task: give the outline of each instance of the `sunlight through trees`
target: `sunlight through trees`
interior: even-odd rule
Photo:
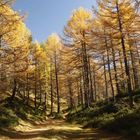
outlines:
[[[64,28],[64,35],[61,37],[55,33],[51,34],[43,43],[33,42],[31,34],[24,23],[24,16],[21,16],[18,12],[13,10],[11,7],[12,0],[1,0],[0,3],[0,93],[10,97],[11,104],[16,96],[22,97],[26,104],[32,103],[35,110],[41,109],[46,111],[48,109],[52,115],[56,110],[59,114],[61,111],[61,107],[67,106],[73,108],[80,105],[84,108],[90,107],[93,103],[101,100],[112,101],[115,103],[119,96],[128,95],[129,97],[129,102],[130,106],[134,105],[133,95],[135,91],[139,89],[140,81],[140,60],[139,43],[140,39],[139,31],[140,33],[139,14],[139,2],[131,0],[97,0],[97,8],[93,7],[92,12],[89,11],[81,7],[73,11],[69,19]]]

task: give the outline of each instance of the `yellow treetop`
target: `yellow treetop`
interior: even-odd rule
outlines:
[[[89,22],[92,18],[92,16],[90,12],[81,7],[80,8],[74,11],[69,21],[68,20],[68,25],[71,29],[75,30],[79,30],[82,31],[88,29],[90,26]]]

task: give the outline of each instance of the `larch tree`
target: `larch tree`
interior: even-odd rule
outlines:
[[[60,52],[62,45],[59,37],[57,34],[53,34],[49,36],[46,42],[46,53],[48,50],[49,54],[48,56],[50,59],[50,83],[51,99],[51,114],[53,110],[53,95],[54,97],[53,93],[52,88],[56,88],[55,89],[57,100],[57,113],[60,113],[60,95],[59,80],[59,70],[60,64],[59,66],[60,60]],[[53,76],[54,74],[55,82],[55,87],[51,87],[53,86]],[[53,70],[54,68],[54,72]]]
[[[107,39],[110,36],[109,42],[111,46],[117,45],[123,56],[122,56],[124,63],[124,67],[127,86],[128,92],[130,99],[130,103],[131,107],[133,105],[132,88],[131,71],[129,62],[133,63],[132,57],[130,57],[130,54],[132,53],[129,53],[131,45],[128,43],[128,39],[127,35],[128,35],[127,29],[132,29],[133,27],[133,25],[136,20],[135,20],[137,17],[137,10],[133,4],[134,3],[130,0],[112,0],[114,1],[106,0],[108,1],[103,0],[101,1],[97,1],[99,9],[95,12],[96,14],[101,20],[104,27],[110,30],[111,34],[107,34]],[[116,67],[114,64],[116,63],[113,63],[114,67],[115,72],[116,71]],[[115,54],[114,56],[113,51],[112,49],[113,58],[114,60]],[[112,42],[118,42],[118,44],[115,43],[115,44]],[[117,75],[115,77],[116,81],[117,79]],[[136,81],[136,79],[134,78],[135,83]],[[118,85],[115,86],[118,88]],[[114,48],[113,46],[112,48]],[[135,77],[137,76],[133,76]]]
[[[0,68],[1,74],[1,78],[2,82],[4,80],[6,81],[7,77],[9,79],[9,83],[7,82],[9,85],[11,80],[13,84],[12,89],[11,102],[14,98],[17,90],[17,80],[15,79],[19,79],[21,73],[22,74],[27,69],[28,65],[27,59],[29,43],[29,39],[30,33],[23,22],[23,18],[19,15],[19,13],[13,10],[9,4],[10,1],[1,1],[0,12],[0,25],[0,45],[1,55],[0,53],[1,60],[1,64]],[[21,65],[21,63],[23,63],[26,65]]]
[[[89,31],[91,26],[90,22],[92,19],[91,13],[84,9],[85,8],[80,8],[76,10],[75,10],[70,18],[70,19],[65,27],[64,33],[68,40],[72,42],[70,42],[71,47],[73,47],[75,51],[79,56],[81,60],[81,62],[82,68],[81,68],[83,79],[83,86],[85,102],[85,107],[89,107],[90,101],[89,99],[90,95],[89,96],[90,90],[89,72],[88,56],[89,58],[88,49],[88,41],[87,37],[88,31]]]

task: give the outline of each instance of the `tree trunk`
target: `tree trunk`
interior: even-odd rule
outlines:
[[[134,85],[134,90],[138,89],[139,86],[138,81],[137,68],[135,62],[136,61],[135,58],[132,48],[133,43],[130,42],[130,39],[129,39],[129,46],[131,61],[132,69],[133,73]],[[129,35],[128,33],[128,38],[130,38],[129,36]]]
[[[92,74],[91,67],[90,58],[88,58],[89,69],[89,73],[90,87],[90,104],[93,103],[94,99],[93,90],[93,83]]]
[[[44,109],[46,113],[47,110],[47,93],[45,91],[45,102]]]
[[[83,94],[82,81],[82,75],[80,75],[80,96],[81,94],[80,98],[81,96],[81,101],[82,109],[84,109],[84,98]]]
[[[37,65],[35,61],[35,79],[34,92],[34,107],[36,111],[37,108]]]
[[[68,79],[68,83],[69,95],[70,106],[71,110],[74,106],[74,105],[73,102],[74,104],[73,99],[72,86],[72,83],[70,79]]]
[[[78,98],[77,96],[78,100],[78,104],[79,106],[81,102],[80,101],[81,97],[80,99],[80,92],[79,88],[80,90],[79,81],[77,81],[77,92]]]
[[[107,54],[107,60],[108,70],[110,81],[111,88],[112,92],[113,102],[115,102],[115,96],[114,89],[112,81],[112,77],[110,63],[110,59],[109,54],[110,56],[108,46],[107,38],[105,36],[105,46]]]
[[[51,99],[51,110],[50,114],[52,115],[53,111],[53,103],[54,105],[53,101],[54,103],[53,96],[53,81],[52,68],[52,64],[51,62],[50,71],[50,85]]]
[[[106,67],[105,60],[105,56],[103,54],[103,60],[104,70],[104,74],[105,84],[105,88],[106,98],[109,103],[108,89],[108,85],[106,71]]]
[[[26,86],[27,98],[27,105],[29,105],[30,94],[29,87],[29,83],[28,74],[27,72],[26,81]]]
[[[83,63],[83,75],[84,79],[83,80],[84,88],[85,102],[85,108],[88,108],[89,106],[89,75],[88,62],[88,58],[86,46],[86,43],[82,41],[82,45],[81,43],[82,47],[82,51]],[[85,32],[83,32],[83,38],[85,38]]]
[[[120,40],[121,38],[121,42],[123,54],[125,67],[125,71],[127,78],[127,85],[128,91],[130,102],[130,106],[132,107],[133,106],[133,102],[132,89],[131,84],[130,71],[129,70],[127,57],[125,43],[123,32],[122,24],[120,14],[118,2],[116,0],[116,7],[117,11],[118,21],[119,31],[121,36]]]
[[[55,53],[55,73],[56,83],[56,87],[57,101],[57,113],[60,113],[60,99],[59,88],[58,75],[57,61],[56,58],[57,60],[56,55]]]
[[[93,79],[94,91],[94,100],[97,101],[97,92],[96,79],[96,74],[93,68]]]
[[[111,44],[112,54],[113,60],[113,64],[115,75],[115,82],[116,86],[117,94],[120,94],[120,91],[118,82],[117,69],[116,65],[115,52],[113,44],[112,37],[110,38],[111,40]]]
[[[11,104],[12,103],[15,97],[17,88],[17,82],[15,78],[14,79],[13,84],[12,95],[10,99]]]

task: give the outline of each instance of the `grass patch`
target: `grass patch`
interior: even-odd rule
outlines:
[[[64,115],[61,113],[54,112],[47,117],[51,117],[51,118],[59,120],[64,119]]]
[[[0,107],[0,127],[8,127],[12,126],[13,127],[17,125],[18,125],[18,119],[14,112],[10,109],[8,109],[5,107]]]
[[[0,128],[12,128],[18,125],[19,124],[19,120],[25,120],[23,121],[33,122],[43,120],[45,117],[46,116],[45,111],[43,111],[39,109],[35,111],[33,107],[26,104],[25,103],[22,99],[16,97],[12,103],[9,102],[9,98],[5,99],[5,101],[1,104],[0,105]]]
[[[134,93],[135,106],[132,108],[131,109],[128,103],[128,100],[129,102],[128,96],[123,96],[121,99],[120,96],[116,103],[108,103],[104,101],[101,101],[97,103],[95,103],[89,108],[84,109],[83,111],[81,107],[78,107],[77,111],[76,109],[70,110],[67,116],[67,121],[72,122],[83,124],[85,128],[100,128],[114,133],[118,133],[129,137],[135,139],[136,139],[140,138],[140,96],[140,92],[136,91],[138,92],[135,94]]]

